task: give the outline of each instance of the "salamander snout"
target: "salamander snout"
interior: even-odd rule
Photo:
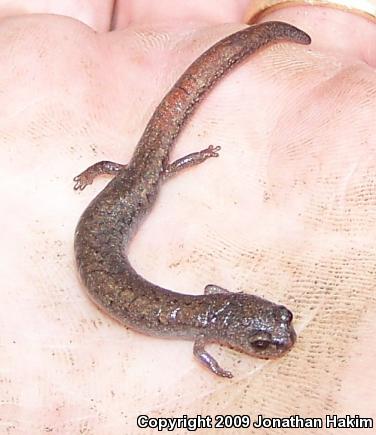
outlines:
[[[259,330],[249,337],[249,343],[256,356],[263,358],[271,358],[278,357],[290,350],[296,340],[296,334],[292,325],[293,315],[285,306],[275,305],[268,311],[268,317],[259,322]]]
[[[292,348],[296,340],[296,334],[292,324],[293,316],[291,312],[284,306],[275,304],[259,297],[247,294],[237,295],[237,304],[231,313],[237,328],[227,328],[225,334],[229,345],[234,347],[256,357],[267,359],[280,357]],[[241,318],[241,322],[235,320]]]

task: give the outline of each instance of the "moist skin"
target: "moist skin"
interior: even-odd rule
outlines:
[[[114,175],[112,181],[100,192],[83,213],[78,223],[75,234],[75,255],[80,276],[92,300],[107,313],[126,326],[152,336],[180,338],[194,340],[193,352],[199,361],[219,376],[232,377],[231,372],[224,370],[205,349],[207,342],[216,342],[260,358],[270,358],[282,356],[292,347],[297,337],[292,325],[292,313],[285,307],[246,293],[234,293],[215,285],[207,285],[203,295],[188,295],[165,289],[147,281],[134,270],[127,257],[127,248],[143,217],[150,212],[164,181],[184,169],[199,164],[209,158],[218,156],[219,147],[212,146],[169,163],[169,154],[182,127],[209,89],[234,66],[264,46],[279,41],[289,41],[302,44],[310,44],[310,36],[293,26],[282,22],[266,22],[254,26],[250,26],[223,39],[204,52],[184,73],[160,103],[149,121],[130,161],[127,165],[106,161],[96,163],[75,178],[75,189],[82,190],[97,176],[104,173]]]

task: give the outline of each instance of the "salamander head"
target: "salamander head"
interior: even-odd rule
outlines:
[[[228,307],[226,322],[227,326],[222,337],[223,341],[234,348],[259,358],[275,358],[281,356],[291,349],[296,340],[296,334],[292,324],[293,315],[287,308],[281,305],[277,305],[261,298],[243,293],[238,295],[236,303],[230,303]]]

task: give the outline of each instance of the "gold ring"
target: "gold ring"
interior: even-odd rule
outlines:
[[[297,0],[254,0],[251,4],[245,16],[246,23],[251,24],[256,22],[263,15],[267,12],[285,7],[302,5],[307,6],[321,6],[335,8],[344,11],[357,14],[365,17],[374,21],[376,20],[376,0]]]

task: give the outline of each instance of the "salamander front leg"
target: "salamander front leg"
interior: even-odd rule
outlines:
[[[210,294],[216,294],[227,293],[231,293],[230,291],[214,284],[209,284],[205,286],[204,293],[205,295]]]
[[[126,165],[113,162],[109,161],[100,161],[87,168],[87,169],[80,174],[74,177],[73,181],[75,181],[74,190],[83,190],[87,185],[92,184],[93,180],[98,176],[103,174],[110,175],[115,175],[122,169],[126,167]]]
[[[195,339],[193,351],[194,355],[198,358],[200,362],[210,369],[215,374],[222,377],[232,378],[233,376],[231,372],[227,371],[220,367],[218,363],[205,349],[206,340],[204,336],[199,336]]]
[[[220,150],[220,146],[216,146],[210,145],[209,147],[201,151],[189,154],[167,165],[165,169],[163,174],[165,179],[169,178],[182,170],[199,164],[212,157],[218,157],[219,155],[218,151]]]
[[[233,292],[214,284],[209,284],[205,287],[204,292],[204,294],[218,294],[229,293],[244,294],[244,292],[242,291],[237,292]]]

